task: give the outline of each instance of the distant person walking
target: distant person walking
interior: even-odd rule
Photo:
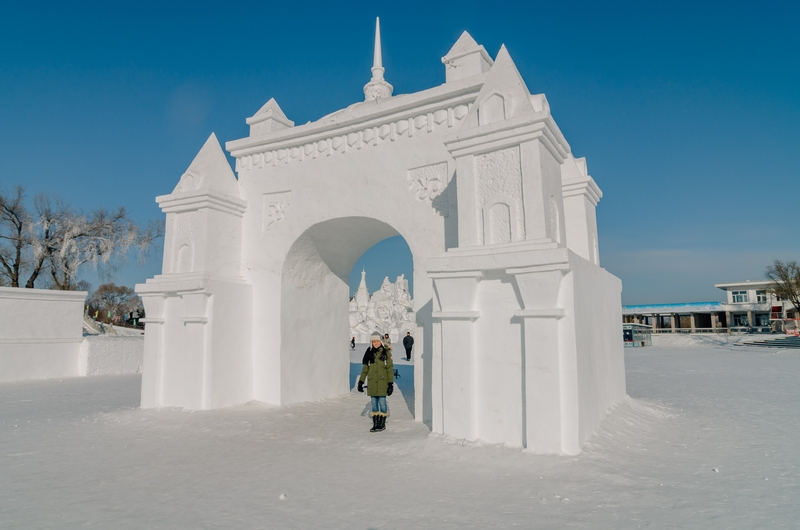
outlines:
[[[353,352],[355,349],[355,337],[352,337],[350,343],[350,347]]]
[[[406,357],[407,361],[410,361],[411,357],[412,348],[414,343],[414,338],[410,334],[410,332],[407,332],[407,336],[403,338],[403,345],[405,349],[406,353]]]
[[[391,353],[393,348],[392,349],[392,345],[390,337],[388,333],[387,332],[384,336],[383,340],[383,344],[386,349]]]
[[[371,345],[367,348],[362,361],[363,365],[357,388],[359,392],[364,392],[364,382],[367,381],[367,393],[371,398],[371,405],[373,425],[369,432],[377,432],[385,430],[386,419],[388,410],[386,400],[386,396],[392,396],[393,390],[394,371],[391,353],[382,343],[380,334],[376,332],[371,335]]]

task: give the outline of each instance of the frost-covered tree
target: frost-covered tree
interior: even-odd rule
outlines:
[[[0,195],[0,234],[6,237],[0,239],[0,273],[15,287],[20,287],[23,271],[28,277],[24,287],[32,288],[42,273],[48,274],[53,288],[64,290],[75,289],[79,271],[86,267],[96,269],[102,277],[109,277],[127,258],[130,252],[136,252],[143,261],[164,233],[163,222],[152,222],[143,228],[131,220],[123,207],[110,211],[102,208],[87,214],[73,208],[55,195],[41,194],[36,196],[32,213],[26,208],[23,188],[15,188],[14,194]]]
[[[782,299],[790,301],[794,306],[796,311],[800,311],[800,266],[796,261],[784,262],[776,259],[772,265],[768,266],[765,274],[768,279],[772,281],[769,290]]]

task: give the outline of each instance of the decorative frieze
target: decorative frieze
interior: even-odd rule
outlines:
[[[387,123],[366,127],[359,131],[336,134],[328,137],[281,148],[243,156],[236,159],[236,172],[247,171],[282,164],[301,162],[308,158],[313,159],[341,154],[354,150],[377,146],[386,142],[392,142],[412,137],[419,134],[428,134],[444,127],[449,129],[460,126],[470,110],[470,104],[461,104],[407,118],[393,120]]]

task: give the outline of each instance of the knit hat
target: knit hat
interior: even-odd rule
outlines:
[[[377,332],[373,332],[370,339],[371,341],[378,340],[382,341],[382,338],[380,334],[376,331]]]

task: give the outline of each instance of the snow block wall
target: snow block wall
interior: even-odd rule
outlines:
[[[83,306],[87,293],[83,292],[0,287],[0,382],[79,376],[79,350],[82,339]]]
[[[84,376],[99,375],[105,375],[141,372],[144,343],[144,337],[138,336],[88,336],[83,338],[79,351],[79,361],[78,375]]]

